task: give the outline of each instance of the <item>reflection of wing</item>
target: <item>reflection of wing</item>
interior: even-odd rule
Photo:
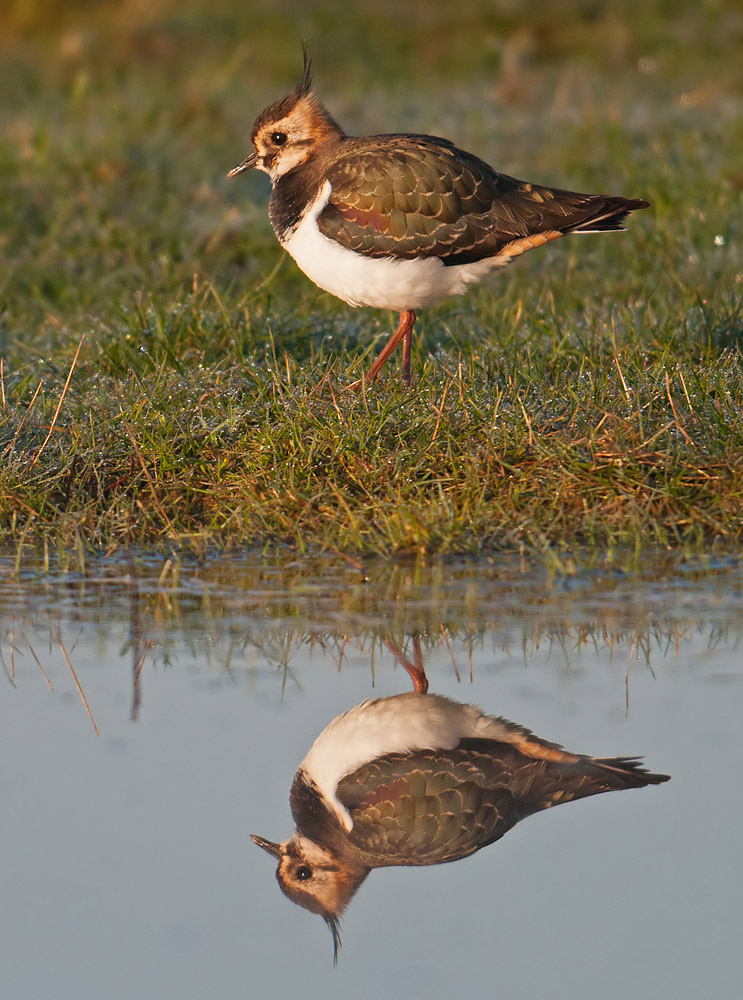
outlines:
[[[646,774],[631,760],[597,760],[565,754],[565,761],[528,758],[510,746],[483,739],[464,739],[454,751],[418,751],[408,754],[392,754],[373,760],[339,782],[338,796],[351,813],[354,826],[348,838],[371,866],[400,865],[424,865],[458,860],[499,839],[523,817],[558,803],[612,789],[641,786],[666,777]]]
[[[385,756],[369,763],[340,782],[337,795],[351,813],[354,825],[350,835],[351,842],[365,854],[378,858],[377,864],[422,865],[454,860],[463,857],[496,840],[534,807],[523,809],[518,802],[519,795],[530,781],[528,773],[531,767],[543,765],[528,761],[524,768],[524,758],[506,746],[498,757],[493,756],[491,741],[468,740],[469,744],[484,743],[488,752],[478,753],[476,749],[460,748],[450,751],[423,751]],[[514,773],[514,760],[521,762],[520,775]]]

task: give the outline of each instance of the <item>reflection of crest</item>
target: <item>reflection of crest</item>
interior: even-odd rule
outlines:
[[[429,865],[459,860],[496,841],[524,817],[563,802],[604,792],[665,782],[669,776],[645,771],[635,758],[594,758],[567,752],[511,722],[483,714],[478,708],[435,695],[415,692],[363,703],[333,720],[318,737],[296,773],[289,798],[296,828],[292,837],[279,845],[254,835],[253,840],[278,860],[277,878],[284,894],[300,905],[324,917],[332,932],[337,956],[340,916],[358,887],[374,867],[405,865]]]

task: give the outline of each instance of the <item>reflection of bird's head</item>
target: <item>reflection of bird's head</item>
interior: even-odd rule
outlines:
[[[251,834],[252,841],[278,859],[277,879],[284,894],[295,903],[312,912],[321,915],[329,927],[333,936],[335,961],[340,943],[340,916],[369,871],[367,867],[356,864],[350,859],[346,860],[306,837],[296,834],[280,845]]]

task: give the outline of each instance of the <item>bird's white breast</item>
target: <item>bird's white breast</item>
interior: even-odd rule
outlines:
[[[454,749],[463,738],[487,738],[511,743],[514,739],[514,726],[500,719],[483,714],[477,707],[452,701],[442,696],[410,692],[392,697],[363,702],[335,719],[321,732],[300,765],[301,769],[311,778],[325,799],[330,803],[348,831],[352,829],[353,823],[350,814],[336,796],[337,786],[342,777],[353,772],[369,761],[386,754],[408,752],[421,749]]]
[[[348,249],[320,232],[316,219],[328,203],[332,186],[326,180],[318,194],[306,210],[299,223],[282,242],[282,246],[294,259],[299,267],[315,284],[353,306],[367,306],[398,311],[420,309],[434,304],[447,297],[462,293],[470,283],[478,281],[491,270],[507,262],[494,258],[467,265],[445,267],[437,257],[413,259],[373,258]]]

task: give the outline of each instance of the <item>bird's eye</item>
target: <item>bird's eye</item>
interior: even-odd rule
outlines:
[[[298,881],[304,881],[308,880],[312,878],[312,870],[309,866],[305,865],[300,865],[296,870],[295,875]]]
[[[271,134],[271,140],[274,145],[278,146],[282,146],[287,140],[287,134],[283,132],[278,131]]]

